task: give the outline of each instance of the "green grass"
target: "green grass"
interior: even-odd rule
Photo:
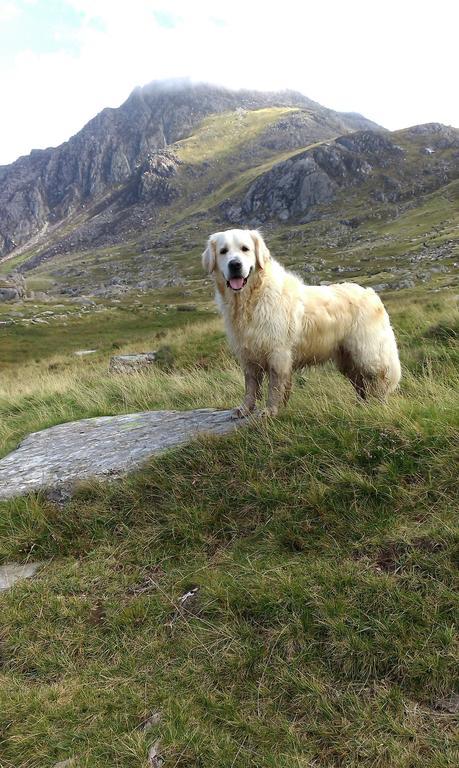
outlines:
[[[84,768],[148,768],[148,748],[158,740],[165,767],[260,768],[451,768],[458,763],[453,716],[435,707],[436,700],[453,692],[457,681],[457,530],[458,386],[457,311],[450,296],[439,294],[408,303],[399,296],[390,302],[404,364],[403,390],[386,405],[356,403],[351,388],[328,366],[297,377],[292,403],[279,419],[253,425],[222,439],[204,438],[150,461],[143,470],[111,485],[87,483],[63,510],[39,494],[0,504],[0,560],[43,560],[40,575],[1,594],[0,765],[6,768],[46,768],[70,757]],[[0,443],[5,451],[30,430],[76,417],[149,408],[230,407],[239,401],[243,378],[226,350],[220,322],[214,318],[167,331],[161,342],[173,348],[176,364],[174,371],[109,379],[106,373],[108,350],[93,361],[56,353],[10,367],[1,377]],[[141,724],[157,711],[161,721],[145,732]],[[89,326],[80,327],[81,348],[89,345]],[[197,587],[197,594],[180,607],[180,596]],[[131,351],[135,338],[120,349]]]
[[[174,143],[174,148],[183,163],[195,165],[210,161],[217,162],[222,159],[230,157],[242,147],[255,139],[271,125],[286,116],[299,110],[292,108],[274,107],[248,111],[232,112],[209,116],[202,121],[194,135]]]
[[[209,318],[210,313],[201,308],[184,313],[177,310],[177,305],[162,306],[138,305],[128,303],[111,307],[96,314],[89,312],[78,317],[80,307],[72,307],[70,315],[64,319],[47,318],[47,324],[39,325],[25,325],[19,322],[5,329],[0,350],[0,365],[13,368],[20,362],[39,362],[44,359],[52,361],[82,349],[96,349],[100,355],[106,356],[129,343],[142,346],[142,351],[150,351],[143,348],[149,344],[154,350],[157,346],[162,333],[169,329],[185,326],[190,323]],[[41,305],[37,317],[43,311],[50,309],[49,305]]]

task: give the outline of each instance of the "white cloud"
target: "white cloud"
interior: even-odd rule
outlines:
[[[34,147],[43,147],[63,142],[104,106],[118,106],[135,87],[155,79],[184,76],[223,84],[232,87],[251,87],[264,89],[293,88],[334,109],[359,111],[390,128],[434,120],[459,125],[459,108],[455,95],[457,13],[453,2],[439,0],[433,5],[424,0],[418,2],[387,0],[383,3],[334,0],[324,4],[284,0],[275,7],[262,2],[209,0],[191,3],[184,0],[132,0],[127,4],[104,0],[66,0],[69,5],[82,14],[82,24],[74,33],[77,54],[63,50],[47,54],[21,50],[2,74],[2,99],[8,119],[0,122],[0,162],[9,162]],[[169,15],[176,25],[172,28],[158,23]],[[12,3],[2,3],[0,12]]]
[[[5,23],[15,18],[20,14],[20,10],[19,6],[15,3],[6,1],[7,2],[0,2],[0,23]]]

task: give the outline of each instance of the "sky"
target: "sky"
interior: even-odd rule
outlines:
[[[357,111],[391,130],[425,122],[441,122],[459,127],[458,49],[459,3],[453,0],[280,0],[276,3],[243,0],[0,0],[0,164],[9,163],[32,149],[58,145],[72,136],[102,108],[119,106],[135,87],[162,78],[185,77],[235,88],[294,89],[328,107],[343,111]]]

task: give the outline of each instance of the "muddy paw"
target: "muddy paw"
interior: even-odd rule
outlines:
[[[250,409],[243,405],[240,406],[232,410],[231,414],[231,418],[235,420],[245,418],[250,415],[251,411]]]
[[[256,415],[260,418],[264,419],[276,417],[278,413],[278,409],[266,407],[257,411]]]

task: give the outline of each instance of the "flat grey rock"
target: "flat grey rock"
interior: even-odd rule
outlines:
[[[200,433],[224,434],[235,429],[238,423],[231,419],[231,410],[219,411],[208,409],[185,411],[155,411],[87,419],[63,424],[29,435],[14,452],[0,460],[0,500],[11,498],[42,489],[68,488],[83,479],[121,475],[141,464],[150,457],[167,449],[189,441]]]
[[[146,369],[154,363],[157,355],[156,351],[146,353],[128,354],[110,357],[109,368],[110,373],[134,373]]]
[[[25,564],[11,563],[0,566],[0,592],[9,589],[16,582],[33,576],[40,567],[41,563],[36,563],[30,562]]]
[[[451,714],[457,714],[459,711],[459,694],[455,693],[447,697],[437,700],[434,705],[436,709],[442,710]]]

